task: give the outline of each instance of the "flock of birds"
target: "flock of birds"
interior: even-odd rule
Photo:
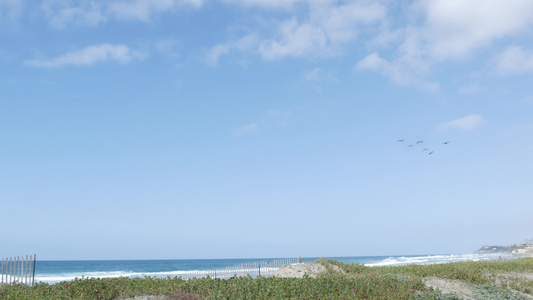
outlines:
[[[425,152],[429,155],[431,155],[435,152],[429,148],[423,148],[422,152]],[[422,144],[425,142],[422,140],[418,140],[415,145],[414,143],[408,145],[407,147],[414,147],[418,145]],[[402,143],[406,140],[404,139],[399,139],[395,142],[398,142]],[[445,141],[440,144],[446,145],[450,143],[450,141]]]

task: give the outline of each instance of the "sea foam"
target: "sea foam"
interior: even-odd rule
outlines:
[[[254,277],[258,275],[257,269],[232,268],[230,264],[249,263],[249,259],[245,260],[196,260],[138,261],[57,261],[40,262],[38,266],[35,281],[51,284],[85,278],[114,278],[125,277],[136,278],[153,277],[157,278],[178,277],[185,279],[193,277],[204,277],[208,276],[220,278],[228,278],[234,275],[243,276],[250,274]],[[436,264],[465,261],[481,261],[514,258],[512,254],[498,253],[496,254],[469,254],[447,255],[427,255],[364,257],[334,257],[337,261],[348,263],[359,263],[369,267],[390,266],[413,264]],[[277,268],[261,268],[261,276],[270,276],[274,274]],[[302,258],[302,262],[310,262],[319,258]],[[217,268],[216,275],[213,268]]]
[[[393,266],[397,265],[418,264],[438,264],[454,262],[469,261],[481,261],[496,260],[500,258],[504,259],[508,259],[514,256],[510,254],[495,254],[477,254],[445,255],[437,255],[415,256],[403,256],[389,257],[385,259],[378,261],[364,264],[367,266]]]

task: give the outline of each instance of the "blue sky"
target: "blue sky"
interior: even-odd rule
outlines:
[[[323,0],[26,0],[0,0],[0,187],[1,251],[3,257],[35,253],[42,259],[150,259],[341,256],[468,253],[486,244],[512,244],[533,236],[533,90],[533,2],[526,0],[343,1]]]

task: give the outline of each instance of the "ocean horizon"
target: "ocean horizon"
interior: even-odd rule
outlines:
[[[131,260],[44,260],[36,262],[35,282],[53,284],[64,281],[69,281],[79,278],[84,278],[153,277],[163,278],[170,277],[178,277],[195,272],[219,269],[261,261],[271,261],[283,258],[245,258],[241,259],[193,259]],[[500,253],[490,253],[486,254],[436,254],[414,255],[370,256],[324,257],[346,263],[358,263],[367,266],[390,266],[412,264],[431,264],[467,261],[495,260],[501,257],[505,259],[514,257],[510,254]],[[315,261],[321,257],[301,257],[302,263]]]

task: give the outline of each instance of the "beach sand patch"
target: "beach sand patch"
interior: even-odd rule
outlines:
[[[484,290],[496,291],[503,296],[489,299],[533,299],[533,296],[513,290],[505,291],[489,286],[479,286],[459,280],[446,279],[435,277],[429,277],[425,279],[425,284],[429,287],[440,290],[443,294],[453,294],[462,299],[471,300],[487,299],[481,292]],[[500,276],[493,276],[493,278],[517,277],[531,279],[533,275],[532,273],[509,273],[507,274],[497,274]],[[514,294],[513,298],[506,298],[510,296]]]
[[[425,284],[429,287],[440,290],[443,294],[453,294],[462,299],[471,300],[476,300],[474,296],[476,285],[472,284],[459,280],[446,279],[435,277],[429,277],[425,279]]]
[[[200,296],[195,294],[188,293],[182,292],[177,292],[167,295],[156,296],[152,295],[152,296],[147,295],[143,296],[137,296],[132,298],[122,299],[115,299],[118,300],[196,300],[200,299]]]
[[[277,272],[275,273],[274,277],[289,278],[303,278],[306,274],[310,277],[317,277],[318,274],[325,272],[327,270],[325,266],[319,263],[312,262],[310,263],[305,263],[289,265],[285,265],[279,268]]]

